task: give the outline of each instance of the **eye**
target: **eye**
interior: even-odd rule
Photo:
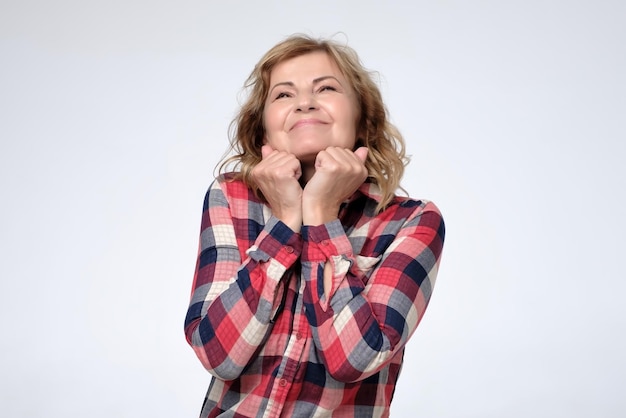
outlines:
[[[275,99],[280,99],[290,97],[290,94],[287,92],[279,92],[275,95]]]
[[[331,85],[322,85],[319,90],[320,92],[327,91],[338,91],[336,90],[338,89]]]

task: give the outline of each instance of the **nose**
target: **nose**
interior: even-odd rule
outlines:
[[[301,112],[306,112],[311,111],[317,109],[317,105],[314,98],[312,94],[308,93],[303,93],[298,96],[298,100],[296,104],[296,111]]]

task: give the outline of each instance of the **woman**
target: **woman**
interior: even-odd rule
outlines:
[[[191,300],[185,323],[186,338],[205,367],[213,376],[200,417],[308,417],[317,416],[352,417],[387,416],[402,362],[405,344],[414,332],[428,304],[437,273],[444,236],[444,223],[434,203],[395,196],[406,162],[402,137],[388,121],[380,91],[351,48],[329,41],[295,35],[271,48],[256,66],[248,80],[249,96],[235,120],[232,144],[235,155],[221,165],[222,173],[209,188],[204,203],[199,250]],[[236,162],[236,172],[225,172],[226,164]]]

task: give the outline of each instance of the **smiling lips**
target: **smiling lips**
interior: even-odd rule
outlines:
[[[318,119],[310,118],[308,119],[303,119],[299,120],[295,123],[292,126],[290,130],[297,128],[306,126],[310,126],[326,124],[327,123],[323,121]]]

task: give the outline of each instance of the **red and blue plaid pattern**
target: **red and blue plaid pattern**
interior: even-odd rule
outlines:
[[[398,197],[380,214],[374,213],[379,197],[377,186],[367,182],[342,206],[338,220],[320,226],[303,226],[301,233],[295,233],[272,215],[270,210],[242,183],[226,175],[217,179],[208,190],[204,203],[199,250],[190,304],[185,322],[186,338],[204,366],[213,376],[200,417],[230,416],[235,417],[386,417],[401,367],[405,345],[417,326],[428,304],[436,278],[444,237],[444,222],[434,203]],[[329,299],[324,295],[323,272],[327,262],[332,266],[333,278]]]

